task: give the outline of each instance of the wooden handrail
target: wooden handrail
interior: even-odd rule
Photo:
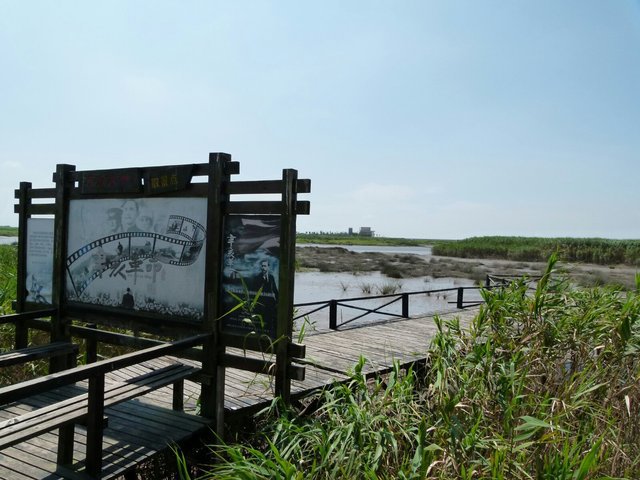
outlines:
[[[47,390],[70,384],[126,367],[155,358],[166,355],[201,344],[208,338],[211,334],[203,334],[156,346],[135,352],[85,365],[5,387],[0,389],[0,404],[4,404]]]
[[[30,320],[37,319],[43,317],[48,317],[55,314],[57,310],[53,308],[49,308],[51,309],[46,309],[26,312],[11,314],[4,315],[0,317],[0,324],[13,323],[18,323],[26,320]]]
[[[465,290],[480,290],[488,287],[476,286],[468,286],[464,287],[452,287],[439,289],[409,292],[403,292],[388,294],[335,299],[321,301],[300,303],[294,304],[294,308],[317,306],[319,307],[294,317],[294,321],[309,315],[325,308],[329,307],[329,328],[335,330],[339,327],[352,322],[372,313],[378,313],[392,317],[408,318],[409,314],[408,301],[410,296],[424,294],[434,294],[446,292],[457,292],[458,301],[448,303],[456,303],[459,308],[464,308],[464,303],[461,297]],[[365,313],[337,325],[337,306],[365,311]],[[373,309],[368,309],[345,304],[349,302],[374,300],[386,298],[394,298],[390,301]],[[400,300],[402,301],[402,314],[396,314],[388,312],[380,312],[381,309]],[[473,305],[478,305],[482,302],[473,302]]]
[[[380,295],[375,295],[346,298],[340,298],[339,301],[344,302],[366,300],[400,296],[404,294],[412,295],[423,294],[438,293],[456,291],[460,287],[450,287],[448,288],[408,292],[396,293]],[[327,304],[332,300],[298,303],[294,304],[294,307],[298,307],[320,305]],[[479,289],[483,287],[462,287],[468,289]]]

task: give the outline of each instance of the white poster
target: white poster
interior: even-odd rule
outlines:
[[[52,304],[53,257],[54,229],[54,219],[32,218],[27,219],[27,243],[26,284],[27,294],[26,301],[45,304]]]
[[[69,214],[66,298],[72,301],[191,319],[203,319],[204,305],[206,198],[146,198],[142,199],[99,199],[71,201]]]

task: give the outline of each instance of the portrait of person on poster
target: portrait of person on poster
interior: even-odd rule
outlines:
[[[255,306],[251,312],[246,309],[238,309],[223,317],[223,328],[241,333],[254,332],[269,335],[275,339],[275,333],[279,295],[280,218],[272,216],[246,215],[233,215],[226,218],[224,237],[225,242],[222,295],[224,312],[232,311],[238,303],[238,298],[246,300],[245,304],[252,304],[255,298]]]

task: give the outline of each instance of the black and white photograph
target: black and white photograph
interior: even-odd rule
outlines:
[[[105,199],[75,200],[70,202],[67,269],[66,298],[70,301],[201,320],[204,314],[204,283],[205,261],[203,251],[206,235],[206,200],[199,198],[146,198],[142,199]]]

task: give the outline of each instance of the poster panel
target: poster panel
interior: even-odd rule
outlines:
[[[206,198],[146,198],[142,199],[100,199],[74,200],[70,202],[66,272],[65,299],[71,301],[141,312],[148,312],[174,317],[182,317],[192,320],[201,320],[204,316],[205,245],[206,237]]]
[[[224,245],[223,280],[222,284],[223,330],[232,333],[246,334],[253,332],[267,335],[275,340],[278,297],[280,257],[280,236],[281,224],[279,216],[242,215],[230,215],[225,218]]]
[[[54,232],[54,219],[50,218],[29,218],[27,221],[27,238],[26,283],[25,287],[27,291],[26,301],[31,302],[45,304],[52,304],[53,266]]]

